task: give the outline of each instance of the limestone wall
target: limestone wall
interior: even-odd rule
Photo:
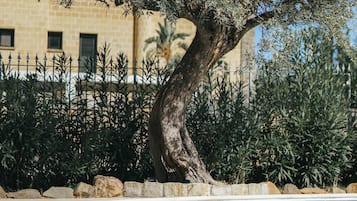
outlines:
[[[122,7],[108,7],[94,0],[75,0],[70,8],[65,8],[58,3],[58,0],[0,0],[0,29],[15,29],[15,42],[14,47],[9,48],[0,46],[0,53],[6,57],[8,53],[25,55],[28,54],[32,59],[37,54],[42,57],[45,54],[50,54],[64,52],[76,59],[79,54],[79,38],[80,34],[97,34],[97,44],[98,48],[102,47],[105,42],[109,43],[113,54],[123,51],[128,55],[130,66],[133,66],[134,58],[136,58],[139,62],[144,55],[143,49],[145,39],[155,35],[158,28],[158,22],[163,22],[163,17],[156,13],[149,16],[145,15],[138,18],[132,15],[124,16]],[[242,52],[254,53],[254,32],[249,32],[235,49],[224,57],[228,64],[235,67],[240,66],[245,58]],[[47,49],[47,35],[49,31],[52,32],[62,32],[63,40],[62,49],[57,51]],[[191,34],[185,43],[190,44],[194,36],[196,28],[192,23],[181,18],[177,23],[177,31]]]

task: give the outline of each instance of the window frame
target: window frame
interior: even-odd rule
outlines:
[[[0,48],[3,49],[14,49],[15,47],[15,29],[9,28],[0,28]],[[1,40],[2,36],[3,35],[9,35],[10,37],[10,45],[7,45],[3,44]]]
[[[50,50],[59,51],[63,49],[63,32],[57,31],[48,31],[47,38],[47,49]],[[58,40],[59,38],[59,46],[51,46],[51,38]]]
[[[79,72],[94,73],[96,73],[97,69],[96,68],[96,56],[98,49],[98,34],[96,33],[80,33],[79,36],[79,59],[80,57],[79,64]],[[82,40],[85,39],[94,39],[94,46],[95,46],[94,50],[93,55],[91,55],[89,63],[88,62],[88,55],[83,55],[83,45]],[[85,66],[88,65],[90,66]]]

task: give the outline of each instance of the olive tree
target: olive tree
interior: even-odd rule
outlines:
[[[152,109],[149,124],[149,144],[157,179],[161,182],[171,181],[216,183],[200,158],[185,123],[185,111],[193,93],[206,73],[221,57],[234,48],[248,31],[260,24],[266,24],[270,26],[279,25],[283,26],[293,23],[318,23],[323,26],[327,26],[332,34],[338,34],[335,28],[347,20],[351,12],[351,6],[355,4],[355,0],[259,0],[255,1],[249,0],[96,0],[111,6],[124,6],[127,12],[144,13],[148,11],[159,11],[167,18],[171,20],[182,18],[189,20],[196,26],[196,32],[193,40],[182,59],[175,69],[166,85],[161,88],[157,95],[156,100]],[[63,4],[69,5],[72,0],[61,0]]]

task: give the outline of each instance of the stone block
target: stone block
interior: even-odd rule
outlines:
[[[349,193],[357,193],[357,183],[352,183],[348,185],[346,189],[346,192]]]
[[[153,182],[145,182],[143,188],[143,197],[163,197],[163,183]]]
[[[209,195],[214,196],[223,196],[232,195],[232,189],[231,185],[212,185],[211,188],[211,194]]]
[[[283,192],[281,193],[286,194],[301,194],[301,192],[296,185],[292,184],[288,183],[290,184],[285,184],[283,190]]]
[[[34,189],[24,189],[16,192],[13,192],[7,193],[7,197],[9,198],[18,199],[38,199],[42,198],[42,196],[38,190]]]
[[[95,197],[95,190],[94,186],[88,184],[83,182],[79,182],[74,189],[74,191],[73,193],[75,197],[82,198],[90,198]]]
[[[264,192],[265,190],[264,191],[265,187],[267,190],[267,194],[281,194],[281,192],[274,183],[273,183],[269,181],[267,182],[262,183],[263,186],[262,187]]]
[[[0,199],[6,198],[6,193],[2,187],[1,185],[0,187]]]
[[[328,188],[328,192],[334,194],[345,194],[346,192],[346,191],[340,188],[336,187],[330,187],[332,188]]]
[[[47,198],[74,198],[73,191],[73,189],[72,188],[64,187],[50,187],[48,190],[43,193],[43,196]]]
[[[142,183],[130,181],[124,183],[124,196],[127,197],[141,197],[143,194],[143,188],[144,184]]]
[[[114,177],[110,176],[108,176],[98,175],[94,177],[94,184],[96,195],[96,197],[102,197],[107,198],[123,196],[123,183],[118,179]]]
[[[248,184],[235,184],[231,186],[232,194],[233,195],[248,195],[249,193],[248,188]]]
[[[190,184],[186,184],[187,190],[187,196],[208,196],[210,195],[210,191],[211,189],[209,184],[201,183],[192,183]]]
[[[300,192],[303,194],[327,194],[327,191],[326,190],[315,187],[316,188],[306,188],[300,189]]]
[[[180,197],[187,196],[187,189],[185,185],[181,183],[165,183],[163,189],[164,187],[164,197]]]
[[[248,184],[248,194],[251,195],[261,195],[263,194],[263,190],[262,188],[263,184],[261,182],[260,184],[256,183],[252,183]]]

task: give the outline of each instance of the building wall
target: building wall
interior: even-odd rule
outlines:
[[[15,43],[14,48],[6,48],[0,47],[0,51],[3,56],[11,52],[14,55],[20,54],[24,57],[28,53],[30,58],[34,58],[36,54],[41,55],[57,54],[63,52],[77,59],[79,53],[79,37],[81,33],[98,35],[97,42],[98,48],[101,48],[105,42],[109,43],[113,55],[121,51],[125,52],[129,58],[129,65],[133,66],[135,60],[140,61],[145,54],[143,50],[145,43],[145,39],[155,35],[158,28],[158,22],[163,22],[163,18],[158,14],[135,17],[131,15],[123,16],[123,8],[114,6],[108,7],[94,0],[76,0],[69,9],[58,4],[58,0],[0,0],[0,28],[8,28],[15,29]],[[234,67],[241,66],[243,57],[242,51],[254,53],[254,32],[249,32],[233,51],[227,54],[224,59],[229,65]],[[47,49],[47,35],[48,31],[63,32],[63,42],[61,51],[55,51]],[[193,39],[195,32],[195,26],[190,22],[181,18],[177,23],[177,31],[191,34],[186,41],[188,45]]]

